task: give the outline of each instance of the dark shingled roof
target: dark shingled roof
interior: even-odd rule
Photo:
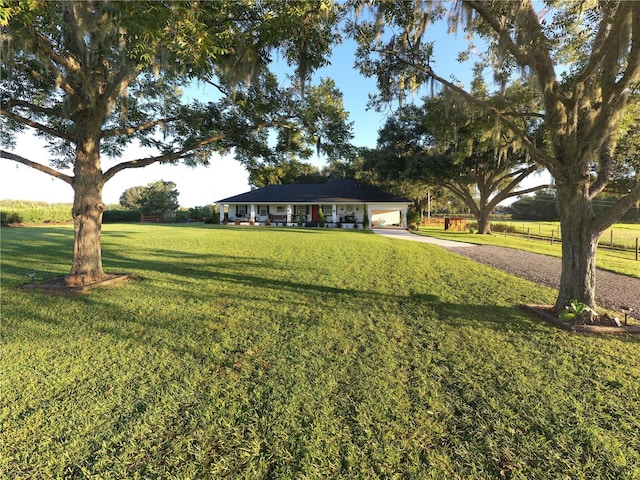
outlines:
[[[396,202],[408,204],[412,202],[404,198],[388,193],[378,188],[370,186],[354,180],[338,180],[320,184],[295,184],[273,185],[220,200],[216,203],[229,204],[255,204],[268,203],[273,204],[282,203],[331,203]]]

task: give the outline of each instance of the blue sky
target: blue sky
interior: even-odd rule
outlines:
[[[107,183],[104,189],[104,200],[106,204],[116,203],[124,190],[133,186],[144,185],[160,179],[175,182],[180,195],[179,200],[182,207],[190,207],[209,204],[223,198],[241,193],[248,190],[248,173],[231,156],[211,158],[211,166],[192,168],[181,166],[166,166],[156,165],[122,172]],[[377,134],[385,121],[385,114],[366,109],[369,93],[376,93],[375,79],[366,79],[353,69],[355,45],[351,40],[346,42],[335,49],[332,56],[331,64],[317,73],[317,77],[332,77],[343,93],[345,107],[350,113],[350,119],[354,124],[354,145],[359,146],[375,147]],[[18,199],[54,202],[73,202],[73,192],[70,186],[59,180],[14,162],[2,160],[0,164],[0,175],[2,187],[0,199]],[[460,65],[455,60],[459,51],[467,45],[460,32],[457,36],[446,34],[446,22],[440,22],[433,25],[428,32],[429,39],[435,41],[435,60],[432,66],[436,72],[445,77],[453,74],[464,83],[470,81],[471,65]],[[29,136],[19,138],[16,152],[32,160],[41,162],[47,158],[47,153],[39,139]],[[121,161],[137,158],[143,153],[133,148],[126,152]],[[198,87],[199,95],[206,101],[207,90]],[[311,159],[312,164],[322,165],[322,159]],[[491,75],[487,72],[489,82]]]

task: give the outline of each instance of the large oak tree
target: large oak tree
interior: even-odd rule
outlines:
[[[352,136],[340,103],[335,101],[337,88],[330,82],[304,89],[313,71],[324,64],[338,35],[336,31],[341,9],[331,1],[289,2],[266,0],[258,2],[230,0],[169,2],[143,1],[130,2],[84,1],[47,2],[32,0],[5,4],[0,14],[2,61],[2,90],[0,114],[3,146],[0,157],[23,164],[67,182],[74,190],[73,216],[75,236],[73,259],[68,284],[90,283],[103,277],[100,238],[103,208],[102,195],[103,185],[120,172],[157,163],[207,164],[211,154],[233,150],[237,159],[246,162],[276,157],[290,151],[307,152],[309,143],[329,156],[335,155]],[[50,163],[42,163],[13,150],[13,134],[28,129],[48,140]],[[293,70],[291,86],[283,87],[269,69],[276,54]],[[182,93],[197,81],[216,93],[208,103],[185,99]],[[122,158],[128,145],[137,143],[158,153],[142,158]]]
[[[349,30],[359,43],[358,62],[363,73],[377,77],[381,101],[401,97],[420,86],[434,81],[462,95],[472,105],[485,109],[519,136],[534,160],[549,171],[555,180],[558,207],[563,235],[561,281],[555,308],[559,311],[574,298],[596,308],[595,262],[597,242],[602,233],[640,199],[640,179],[636,170],[626,193],[600,215],[594,212],[593,201],[612,179],[616,165],[616,148],[620,131],[619,124],[640,81],[640,2],[620,1],[537,2],[523,1],[400,2],[375,2],[371,15],[360,15]],[[513,77],[522,76],[536,84],[542,107],[539,111],[521,111],[511,108],[497,109],[445,77],[444,69],[430,64],[434,44],[427,42],[430,22],[447,15],[452,29],[462,27],[470,41],[475,37],[484,41],[474,45],[488,68],[492,68],[499,84],[507,84]],[[526,116],[542,117],[549,134],[549,149],[539,149],[526,131],[521,130],[513,119]],[[355,1],[360,9],[371,3]]]
[[[493,119],[483,110],[469,108],[465,103],[443,95],[425,98],[421,106],[409,105],[400,109],[390,118],[379,132],[374,167],[382,176],[402,177],[445,187],[459,199],[477,219],[478,233],[487,234],[491,233],[490,217],[501,201],[548,187],[544,184],[519,190],[520,183],[540,168],[526,153],[517,138]],[[521,98],[526,103],[526,89],[517,86],[505,97],[509,99]],[[520,123],[523,129],[536,129],[538,124],[527,125]],[[493,101],[498,104],[503,104],[505,98],[501,95]]]

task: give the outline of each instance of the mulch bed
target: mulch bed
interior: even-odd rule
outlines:
[[[70,286],[66,284],[65,277],[60,277],[39,282],[37,282],[25,285],[20,288],[42,290],[49,293],[64,294],[87,294],[94,289],[126,281],[133,277],[131,274],[118,273],[116,274],[108,274],[100,281],[79,286]]]
[[[553,312],[553,307],[550,305],[521,305],[520,308],[539,317],[555,327],[565,330],[579,333],[602,334],[640,334],[640,326],[634,325],[608,326],[593,324],[582,325],[580,324],[573,324],[560,320],[557,315]]]

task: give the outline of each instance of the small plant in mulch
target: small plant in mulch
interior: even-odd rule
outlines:
[[[601,334],[605,333],[618,334],[622,333],[629,334],[640,334],[640,324],[630,316],[633,311],[632,307],[621,307],[621,310],[624,314],[624,322],[618,317],[607,312],[599,313],[585,304],[576,300],[572,300],[560,313],[555,312],[552,305],[523,305],[524,309],[533,313],[553,325],[562,329],[576,332]]]
[[[600,314],[584,303],[574,299],[569,304],[565,306],[563,311],[558,315],[558,319],[571,325],[588,325],[620,327],[622,325],[621,320],[605,312]]]
[[[322,208],[321,207],[318,211],[318,223],[320,227],[324,227],[326,222],[326,218]]]
[[[559,319],[563,321],[570,322],[574,324],[583,324],[586,322],[593,323],[593,319],[598,316],[597,312],[584,303],[574,299],[570,301],[569,305],[565,306],[563,311],[559,314]]]

